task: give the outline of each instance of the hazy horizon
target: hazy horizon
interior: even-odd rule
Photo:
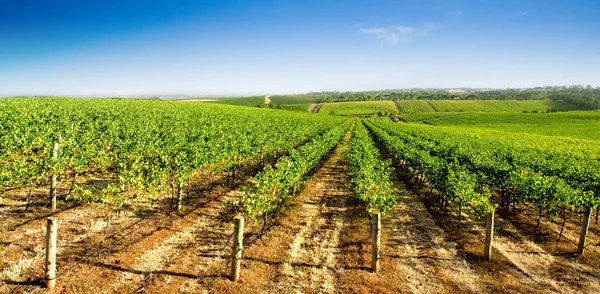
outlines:
[[[110,95],[96,94],[74,95],[65,94],[51,95],[31,95],[27,94],[15,95],[0,95],[0,98],[7,97],[59,97],[82,98],[147,98],[176,99],[193,99],[230,98],[241,98],[261,96],[294,95],[308,95],[312,93],[318,93],[329,92],[333,93],[354,92],[358,93],[363,92],[407,91],[419,91],[426,92],[430,91],[457,90],[482,91],[480,92],[496,90],[527,90],[546,87],[552,87],[556,88],[560,87],[583,86],[587,87],[592,85],[548,85],[544,86],[538,86],[519,88],[475,88],[465,87],[443,88],[408,88],[386,89],[374,89],[357,91],[337,90],[325,90],[317,92],[289,93],[242,93],[220,94],[174,94],[162,93],[130,94],[118,94]],[[600,87],[594,85],[594,88],[600,88]]]
[[[288,94],[325,91],[361,91],[410,88],[523,88],[540,86],[587,85],[599,86],[600,72],[600,1],[519,1],[485,2],[472,0],[372,1],[181,1],[174,5],[172,1],[108,1],[89,3],[71,0],[55,1],[24,0],[0,3],[0,96],[32,95],[119,96],[161,95],[166,96],[239,96],[273,94]]]

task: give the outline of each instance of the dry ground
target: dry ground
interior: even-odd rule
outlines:
[[[41,200],[36,202],[24,213],[27,193],[10,191],[1,196],[0,217],[0,293],[43,293],[43,288],[44,220],[51,215],[59,218],[58,278],[55,293],[600,293],[600,253],[597,245],[600,241],[600,226],[592,224],[589,235],[589,245],[584,256],[575,255],[580,219],[575,213],[568,219],[563,240],[556,244],[561,219],[545,217],[540,228],[535,228],[536,212],[534,208],[520,207],[516,216],[499,212],[496,219],[496,236],[492,262],[483,261],[483,221],[467,213],[459,231],[456,226],[454,213],[442,214],[434,203],[434,197],[426,197],[428,187],[418,190],[399,172],[394,173],[399,205],[383,217],[381,273],[373,274],[370,270],[370,222],[363,206],[354,195],[348,179],[350,168],[342,156],[349,143],[349,134],[323,162],[301,192],[290,199],[286,207],[265,234],[258,238],[259,224],[248,226],[240,283],[231,283],[228,278],[232,230],[231,213],[224,204],[225,197],[236,198],[241,192],[236,188],[229,188],[222,184],[212,187],[202,177],[192,181],[190,202],[181,214],[169,213],[169,198],[144,199],[126,207],[116,208],[94,204],[80,205],[59,200],[59,211],[51,212]],[[48,191],[39,188],[33,198],[40,199]]]

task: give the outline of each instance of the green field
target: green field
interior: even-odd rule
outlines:
[[[244,106],[251,106],[253,107],[259,105],[263,105],[264,107],[265,96],[254,96],[250,97],[246,97],[226,98],[217,98],[216,101],[212,102],[213,103]]]
[[[360,217],[362,239],[369,241],[372,234],[368,214],[377,220],[383,213],[387,224],[406,227],[398,218],[409,215],[408,220],[427,224],[432,212],[456,229],[440,240],[448,240],[450,234],[471,235],[468,245],[480,246],[480,229],[475,236],[469,232],[476,221],[483,230],[483,218],[489,219],[497,211],[502,224],[525,219],[524,224],[533,228],[538,217],[544,242],[565,247],[557,253],[573,255],[582,210],[588,211],[600,203],[600,110],[545,113],[508,112],[500,105],[497,112],[427,112],[381,116],[379,112],[396,113],[396,104],[391,101],[323,103],[322,114],[308,113],[309,103],[264,105],[263,97],[218,100],[240,105],[216,104],[212,99],[178,101],[123,99],[10,98],[0,100],[0,207],[9,210],[11,226],[23,235],[35,227],[42,228],[47,215],[69,216],[78,222],[61,221],[63,239],[80,234],[79,228],[106,218],[108,209],[118,210],[122,218],[111,218],[111,232],[128,231],[129,227],[145,219],[149,222],[121,242],[117,257],[125,256],[141,234],[166,223],[167,219],[182,220],[191,232],[211,235],[202,228],[217,227],[219,236],[230,236],[232,225],[222,221],[237,213],[235,220],[248,219],[247,233],[257,234],[262,230],[278,230],[275,222],[290,216],[286,211],[298,210],[289,220],[298,227],[284,232],[301,232],[305,227],[314,230],[303,233],[307,240],[322,231],[324,227],[295,219],[304,211],[319,212],[301,218],[338,217],[339,207],[358,209],[347,217]],[[510,242],[537,244],[538,240],[525,237],[512,238],[514,232],[499,229],[496,249]],[[139,256],[156,253],[154,249],[183,231],[160,230],[162,235],[150,246],[140,249]],[[78,252],[102,246],[107,227],[99,227],[85,238],[98,240]],[[11,246],[10,262],[18,262],[30,247]],[[207,248],[229,248],[228,238],[219,238],[220,244],[204,242]],[[276,238],[263,245],[249,244],[261,250],[274,242],[280,244],[282,231],[277,231]],[[599,239],[596,226],[591,226],[589,244],[596,244]],[[432,106],[423,100],[405,102],[406,107]],[[333,232],[327,228],[316,244],[329,241]],[[565,224],[563,243],[555,241],[561,223]],[[60,196],[56,213],[50,209],[52,196]],[[28,268],[22,279],[36,279],[32,270],[37,263]],[[177,261],[186,261],[194,253],[174,256]],[[10,236],[15,230],[2,230],[0,237]],[[165,261],[177,250],[164,250]],[[422,200],[435,204],[429,207],[418,205]],[[192,238],[181,237],[182,242],[197,242]],[[334,229],[343,230],[342,218]],[[0,276],[9,265],[0,265]],[[569,257],[569,262],[578,263],[582,260]],[[499,213],[510,209],[520,214]],[[360,118],[338,116],[363,114]],[[26,244],[36,244],[29,236]],[[492,262],[505,262],[504,256]],[[85,202],[100,202],[108,205],[90,204]],[[286,242],[296,242],[292,235]],[[147,211],[148,204],[157,207]],[[75,260],[63,268],[77,264]],[[208,200],[216,193],[217,200]]]
[[[409,174],[408,166],[413,168],[411,179],[416,174],[414,183],[424,183],[423,176],[419,177],[419,173],[426,174],[430,188],[440,191],[438,198],[446,202],[454,202],[458,207],[458,227],[463,206],[468,206],[474,214],[486,214],[491,218],[494,211],[500,206],[508,210],[510,203],[514,205],[530,204],[536,208],[538,217],[538,226],[543,214],[556,214],[562,209],[563,223],[560,234],[561,238],[568,211],[577,212],[586,210],[589,218],[591,208],[599,205],[600,179],[600,145],[598,140],[583,139],[470,128],[463,125],[457,126],[434,126],[410,123],[390,123],[365,120],[367,126],[376,139],[399,159],[405,174]],[[500,189],[499,195],[494,195],[491,189]],[[582,241],[585,237],[586,231],[582,230]]]
[[[191,176],[195,170],[211,166],[225,168],[263,153],[290,148],[299,142],[339,123],[343,119],[335,116],[317,116],[305,113],[197,102],[179,102],[156,100],[36,98],[31,99],[8,98],[0,100],[0,187],[29,187],[44,179],[53,172],[66,177],[89,174],[97,170],[111,170],[118,175],[120,185],[129,185],[134,189],[142,184],[148,189],[163,189],[176,180]],[[59,133],[61,146],[59,158],[51,165],[49,159],[53,144],[58,142]],[[248,131],[248,125],[252,125],[252,131]],[[141,111],[147,115],[140,116]]]
[[[279,104],[309,104],[318,103],[319,101],[322,97],[320,96],[315,96],[293,95],[273,95],[269,98],[272,100],[272,103]]]
[[[344,102],[324,103],[319,113],[341,115],[363,115],[376,114],[379,112],[397,113],[398,111],[396,107],[392,101],[361,101],[357,102]]]
[[[363,120],[370,121],[383,121],[388,122],[393,121],[387,116],[374,116],[366,118]]]
[[[502,130],[473,128],[465,125],[449,126],[434,126],[421,124],[409,123],[412,127],[425,128],[445,134],[450,134],[468,137],[493,142],[499,142],[516,146],[547,150],[582,157],[591,156],[595,158],[600,158],[600,141],[597,139],[588,139],[566,136],[562,136],[547,134],[541,134],[530,132],[517,132]],[[596,137],[591,135],[587,137]]]
[[[429,123],[434,120],[446,119],[446,118],[468,114],[469,113],[449,112],[451,113],[443,112],[444,113],[436,112],[422,112],[424,113],[402,114],[397,115],[397,117],[406,122],[424,122]]]
[[[433,112],[435,111],[427,101],[423,100],[400,100],[398,101],[397,101],[402,110],[402,113],[414,113]]]
[[[557,101],[529,100],[524,101],[516,100],[399,100],[398,103],[402,109],[402,113],[407,114],[434,112],[516,112],[520,113],[525,111],[528,112],[545,112],[550,110],[559,111],[564,111],[579,110],[577,106],[565,102]]]
[[[280,105],[275,105],[274,107],[278,109],[288,110],[295,111],[304,112],[308,112],[311,105],[312,104],[284,104]]]
[[[274,95],[270,96],[271,104],[275,106],[279,104],[280,105],[309,105],[318,101],[318,98],[312,97],[307,97],[291,95]],[[264,106],[265,96],[253,96],[249,97],[222,98],[215,98],[215,103],[224,104],[246,106],[255,106],[260,105]],[[307,109],[308,112],[308,106]]]
[[[363,115],[376,114],[380,111],[392,113],[400,112],[406,115],[440,112],[447,113],[470,112],[511,112],[515,113],[532,112],[563,111],[579,110],[577,106],[561,101],[523,100],[399,100],[397,102],[402,111],[396,108],[392,101],[366,101],[344,102],[332,102],[324,103],[320,113],[328,114],[333,112],[338,115]],[[280,109],[299,111],[308,111],[311,103],[318,103],[319,97],[308,97],[292,95],[275,95],[270,97],[273,108],[279,105]],[[188,100],[183,101],[202,101],[221,104],[256,107],[269,107],[265,103],[265,96],[252,96],[248,97],[240,97]],[[419,118],[414,119],[407,117],[405,121],[423,120]]]
[[[578,108],[571,104],[559,101],[549,101],[529,100],[525,101],[511,100],[462,100],[458,101],[448,100],[430,100],[431,105],[440,112],[521,112],[525,111],[529,112],[534,111],[542,111],[553,110],[562,111],[577,110]]]
[[[472,113],[441,118],[427,119],[427,123],[440,126],[447,126],[461,128],[473,128],[512,132],[528,133],[551,136],[558,136],[600,140],[600,111],[574,111],[574,112],[550,113]]]

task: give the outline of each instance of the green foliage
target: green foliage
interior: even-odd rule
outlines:
[[[579,108],[574,105],[560,101],[530,100],[432,100],[428,102],[440,112],[514,112],[516,113],[525,111],[532,112],[536,112],[549,110],[553,108],[564,111],[575,110]]]
[[[351,165],[352,169],[350,175],[351,181],[353,185],[355,194],[365,203],[369,214],[376,212],[386,213],[388,210],[393,208],[397,201],[397,197],[393,193],[393,185],[390,179],[392,168],[391,170],[390,161],[384,161],[380,159],[379,151],[373,142],[368,132],[360,120],[356,125],[353,132],[351,149],[347,154],[347,160]]]
[[[254,96],[250,97],[245,97],[223,98],[216,98],[215,101],[211,101],[211,103],[225,104],[232,105],[242,106],[259,107],[268,107],[266,106],[268,105],[264,104],[265,98],[265,96]]]
[[[281,104],[281,105],[280,109],[293,111],[304,112],[308,112],[311,105],[312,104]]]
[[[333,128],[322,135],[315,136],[312,141],[296,149],[292,149],[288,155],[279,159],[274,167],[268,166],[254,178],[255,182],[255,186],[250,188],[244,188],[244,195],[235,201],[229,201],[228,203],[236,208],[237,211],[242,213],[247,217],[253,220],[276,213],[278,208],[281,207],[289,195],[294,195],[308,178],[307,176],[320,162],[327,154],[341,139],[344,135],[348,127],[348,121]]]
[[[389,122],[391,121],[389,117],[385,116],[374,116],[363,119],[363,120],[370,121],[385,121]]]
[[[50,174],[57,173],[62,179],[106,170],[118,178],[118,186],[124,190],[165,191],[172,184],[187,179],[199,169],[226,170],[258,155],[271,153],[278,149],[286,150],[320,132],[340,123],[343,119],[332,117],[264,109],[246,108],[205,103],[183,103],[170,101],[113,99],[68,99],[64,98],[30,99],[9,98],[0,100],[0,187],[29,187],[47,183]],[[103,191],[81,191],[78,197],[102,202],[106,195],[111,195],[108,187]],[[57,134],[63,135],[57,160],[51,159],[53,145],[57,140]]]
[[[457,116],[464,115],[467,113],[453,112],[420,112],[422,113],[403,114],[397,116],[406,122],[426,122],[433,125],[436,121],[448,118],[451,118]]]
[[[596,109],[600,108],[600,87],[575,85],[573,86],[551,87],[539,87],[527,89],[480,90],[476,89],[464,88],[457,91],[448,89],[428,90],[415,89],[407,90],[390,90],[358,92],[325,92],[311,93],[299,95],[291,95],[299,99],[310,99],[315,102],[367,101],[422,100],[459,100],[463,101],[474,100],[543,100],[562,101],[576,106],[580,109]],[[462,111],[469,111],[467,108]]]
[[[395,155],[397,160],[403,162],[405,166],[410,167],[427,175],[429,179],[429,183],[431,187],[439,191],[444,199],[457,204],[459,207],[466,206],[472,209],[480,215],[486,212],[493,211],[495,208],[490,199],[490,194],[488,186],[480,176],[472,171],[466,166],[454,158],[437,156],[433,154],[426,147],[419,144],[419,138],[400,136],[389,132],[394,129],[389,125],[385,125],[379,122],[372,123],[368,121],[367,125],[376,137],[380,141],[388,148],[391,153]]]
[[[335,111],[335,115],[363,115],[376,114],[383,115],[384,112],[392,112],[397,110],[393,102],[391,101],[370,101],[366,102],[344,102],[328,103],[324,103],[320,111],[320,112],[325,113],[329,113]]]
[[[274,95],[270,96],[271,104],[290,105],[297,105],[302,104],[309,105],[313,103],[317,103],[321,97],[315,97],[303,95]],[[221,98],[216,98],[214,103],[234,105],[245,106],[251,106],[260,105],[267,106],[264,104],[265,96],[251,96],[249,97],[243,97]]]
[[[586,157],[576,157],[543,149],[524,148],[520,145],[503,142],[482,140],[476,137],[443,131],[435,127],[375,122],[368,126],[402,159],[410,166],[425,172],[429,175],[431,185],[451,199],[456,196],[458,191],[463,195],[472,190],[480,194],[490,186],[498,187],[510,194],[510,202],[530,202],[538,205],[549,213],[555,213],[557,208],[579,210],[585,205],[592,207],[600,203],[600,162]],[[456,189],[448,186],[457,184],[452,181],[453,177],[461,184]],[[463,185],[465,181],[470,182],[469,186]]]
[[[272,103],[276,103],[289,105],[300,104],[304,104],[309,105],[314,103],[318,103],[322,97],[323,96],[317,95],[307,95],[303,94],[305,95],[274,95],[270,96]]]
[[[428,117],[424,114],[420,115],[420,119],[430,124],[441,126],[450,126],[463,129],[475,128],[493,130],[524,133],[523,132],[543,135],[571,137],[596,140],[600,139],[600,111],[576,111],[568,112],[537,114],[509,113],[474,113],[441,117],[432,116]],[[536,139],[544,141],[555,139],[549,137]],[[402,117],[409,121],[408,117]]]
[[[431,112],[435,112],[435,111],[427,101],[423,100],[399,100],[400,101],[396,101],[402,110],[402,113],[409,114],[416,113]]]

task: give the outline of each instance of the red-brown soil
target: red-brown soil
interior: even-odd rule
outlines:
[[[497,213],[493,261],[483,261],[483,221],[466,212],[460,230],[456,228],[456,213],[443,214],[434,203],[434,196],[426,197],[427,187],[417,190],[399,173],[393,174],[400,203],[383,217],[381,272],[377,274],[370,272],[370,223],[364,207],[353,193],[348,177],[350,168],[342,156],[349,143],[349,135],[344,140],[326,159],[298,194],[290,198],[285,208],[261,237],[256,237],[262,226],[248,221],[240,283],[233,283],[228,278],[233,227],[232,213],[224,203],[226,198],[236,198],[241,192],[236,188],[230,188],[221,183],[212,188],[204,177],[192,181],[189,205],[179,214],[169,211],[170,198],[166,195],[140,199],[122,207],[59,201],[59,208],[55,213],[45,207],[43,201],[34,202],[27,212],[23,212],[27,197],[23,191],[10,191],[1,195],[0,220],[0,293],[43,293],[43,270],[45,218],[52,215],[59,218],[58,273],[57,288],[50,293],[600,293],[600,257],[597,245],[600,241],[600,226],[591,224],[585,256],[575,256],[581,216],[572,213],[568,219],[563,240],[556,244],[561,219],[544,216],[541,226],[536,229],[536,210],[532,207],[518,207],[516,216],[501,212]],[[32,195],[39,200],[48,192],[40,188]],[[67,194],[66,189],[61,189],[59,195]]]

